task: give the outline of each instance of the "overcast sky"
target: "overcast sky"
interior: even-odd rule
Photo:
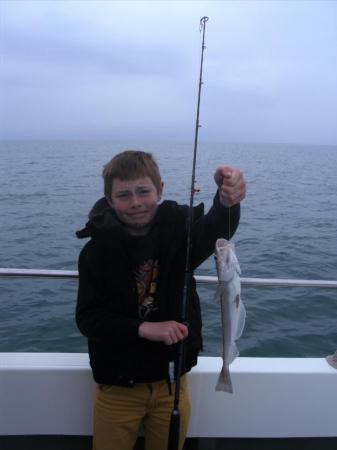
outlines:
[[[200,118],[201,125],[200,140],[214,142],[271,142],[337,145],[337,1],[285,1],[192,1],[35,0],[0,0],[0,43],[1,57],[0,80],[0,139],[65,139],[131,141],[193,141],[196,111],[201,45],[199,22],[202,16],[210,16],[206,28],[206,44]]]

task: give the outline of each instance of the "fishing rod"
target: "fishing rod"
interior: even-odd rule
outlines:
[[[186,255],[185,272],[184,289],[182,303],[182,321],[187,323],[187,308],[190,298],[192,281],[191,258],[192,242],[191,238],[193,221],[194,217],[193,211],[194,195],[196,191],[195,184],[195,175],[197,151],[199,127],[200,128],[199,120],[201,89],[203,83],[202,79],[203,67],[203,59],[205,47],[205,34],[206,22],[210,19],[205,16],[200,19],[200,32],[203,31],[199,80],[196,121],[194,145],[192,171],[190,195],[189,213],[187,219],[187,240]],[[179,444],[180,414],[179,410],[180,392],[180,383],[184,353],[184,341],[179,341],[177,348],[177,356],[174,365],[175,387],[174,403],[170,421],[168,444],[168,450],[178,450]]]

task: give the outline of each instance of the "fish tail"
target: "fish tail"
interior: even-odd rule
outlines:
[[[230,374],[228,366],[227,368],[223,367],[219,375],[219,377],[216,386],[216,391],[222,391],[230,393],[233,393],[233,389]]]

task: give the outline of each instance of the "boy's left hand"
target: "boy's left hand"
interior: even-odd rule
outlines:
[[[226,166],[217,168],[214,175],[214,179],[219,189],[219,199],[222,205],[226,207],[230,207],[240,202],[245,198],[246,192],[246,185],[244,177],[242,173],[239,169],[232,167]]]

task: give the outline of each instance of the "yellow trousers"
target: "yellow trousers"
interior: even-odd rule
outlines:
[[[163,380],[158,382],[137,384],[132,388],[104,385],[97,386],[94,410],[94,425],[93,450],[133,450],[139,431],[140,425],[143,425],[145,444],[145,450],[167,450],[170,418],[173,407],[174,396],[169,394],[167,382]],[[181,379],[179,406],[180,418],[179,450],[182,450],[187,431],[190,412],[190,404],[186,374]]]

